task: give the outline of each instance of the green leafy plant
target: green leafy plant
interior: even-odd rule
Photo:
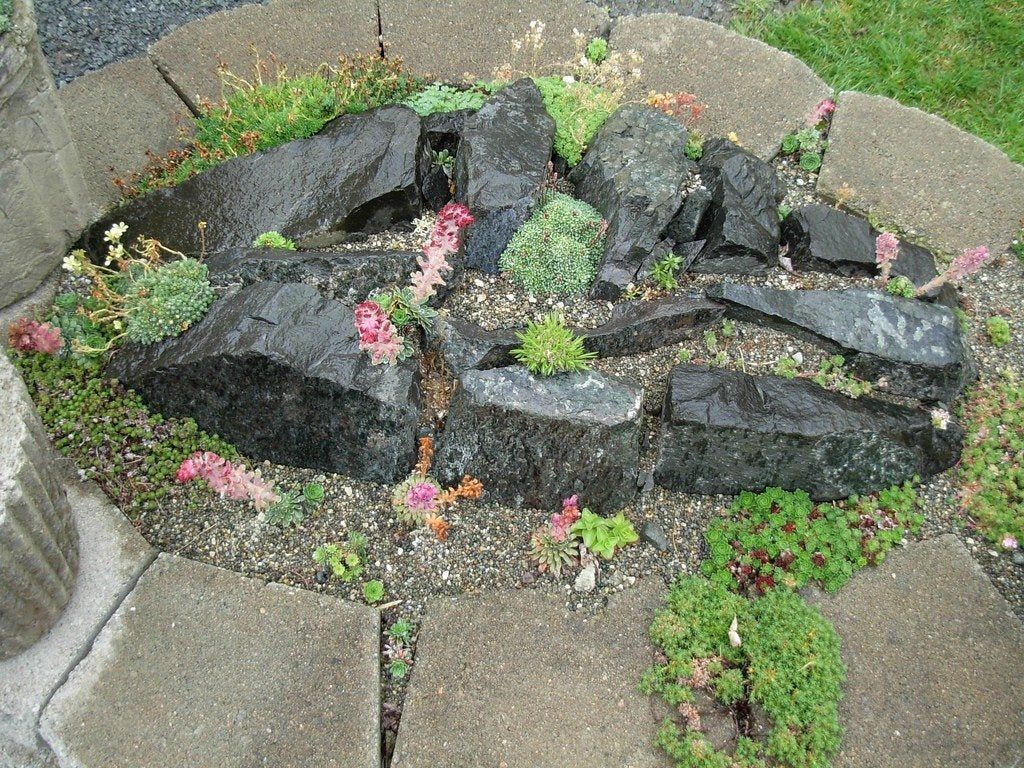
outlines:
[[[413,663],[414,626],[406,619],[400,619],[385,631],[386,638],[384,652],[385,657],[388,661],[388,672],[396,681],[405,678]]]
[[[832,355],[820,363],[818,372],[814,375],[813,380],[818,385],[828,389],[841,392],[854,399],[864,395],[870,394],[873,390],[871,383],[857,378],[846,373],[843,369],[846,360],[840,355]]]
[[[383,582],[379,580],[371,580],[364,583],[363,588],[363,595],[366,602],[371,605],[381,601],[385,595],[385,588]]]
[[[804,128],[783,138],[781,148],[783,154],[799,156],[798,162],[801,168],[808,172],[816,172],[822,164],[822,155],[826,146],[819,129],[816,125]]]
[[[1010,343],[1011,339],[1011,332],[1010,327],[1005,318],[998,316],[989,317],[986,321],[986,331],[989,338],[993,345],[997,347],[1001,347]]]
[[[97,351],[106,349],[117,332],[109,325],[102,325],[90,319],[90,313],[98,310],[103,306],[98,300],[91,297],[83,297],[76,293],[70,292],[56,295],[49,322],[60,330],[61,336],[65,343],[60,353],[70,358],[80,365],[88,367],[99,367],[103,361],[102,355]]]
[[[290,75],[283,66],[276,65],[272,74],[266,63],[256,60],[251,78],[245,79],[224,69],[220,71],[223,101],[219,104],[202,103],[185,150],[175,150],[158,159],[141,175],[116,181],[126,199],[156,188],[171,186],[232,158],[246,155],[317,134],[328,121],[343,114],[357,114],[385,104],[401,102],[421,89],[420,81],[404,72],[401,63],[395,59],[367,55],[353,58],[341,58],[335,67],[323,65],[308,73]]]
[[[703,149],[704,139],[698,132],[690,130],[684,149],[686,157],[695,162],[699,161],[703,155]]]
[[[260,248],[268,248],[295,251],[297,247],[295,242],[276,231],[270,231],[261,234],[253,241],[253,247]]]
[[[656,615],[649,634],[659,653],[658,663],[645,673],[639,686],[644,693],[660,696],[674,711],[663,722],[656,741],[681,768],[827,768],[838,750],[842,733],[838,718],[838,707],[845,670],[840,657],[839,637],[831,623],[793,592],[778,590],[752,602],[698,576],[679,579],[668,594],[667,606]],[[742,728],[731,752],[717,750],[702,729],[702,719],[724,712],[730,713]],[[749,713],[757,706],[765,713],[768,733],[761,738]]]
[[[611,559],[617,550],[638,540],[638,536],[632,524],[621,512],[613,517],[603,517],[584,508],[578,521],[572,526],[571,531],[579,537],[586,548],[605,559]]]
[[[886,290],[892,295],[907,298],[914,298],[916,287],[910,279],[904,276],[896,276],[887,281],[886,286]]]
[[[230,459],[238,458],[235,449],[224,441],[199,429],[191,418],[167,419],[149,411],[135,392],[104,376],[95,364],[82,365],[74,357],[11,353],[11,359],[19,371],[36,406],[48,434],[59,452],[73,460],[88,478],[96,481],[129,517],[137,517],[140,512],[153,509],[166,496],[195,492],[175,482],[175,476],[182,462],[197,452],[213,452]]]
[[[557,75],[533,78],[541,93],[546,110],[555,123],[556,131],[553,150],[572,167],[579,163],[588,145],[602,125],[620,104],[620,98],[615,93],[595,85],[574,80],[568,81]]]
[[[345,543],[329,543],[318,546],[313,554],[313,560],[320,568],[323,573],[331,575],[347,583],[354,581],[362,574],[365,561],[367,540],[362,534],[357,532],[350,534]]]
[[[601,64],[608,57],[608,41],[600,37],[595,37],[589,41],[585,50],[585,55],[587,59],[595,64]]]
[[[774,371],[775,375],[788,379],[793,379],[797,377],[799,373],[799,364],[792,356],[787,356],[779,359],[776,364]]]
[[[682,267],[682,258],[676,254],[670,252],[655,262],[651,271],[651,277],[658,286],[664,290],[668,291],[675,290],[678,286],[678,282],[676,278],[676,272]]]
[[[728,318],[722,321],[722,336],[726,338],[731,338],[735,336],[736,332],[736,327],[734,321]]]
[[[302,486],[302,495],[304,504],[311,509],[317,507],[322,503],[325,496],[325,491],[323,485],[316,483],[308,483]]]
[[[409,107],[422,117],[436,113],[449,112],[466,109],[478,110],[483,105],[488,95],[476,88],[466,89],[458,89],[451,86],[439,83],[433,83],[403,100],[403,104]]]
[[[814,504],[805,492],[770,488],[761,493],[743,492],[733,503],[727,516],[713,521],[706,534],[709,556],[701,565],[702,572],[717,584],[751,594],[762,594],[778,586],[799,589],[810,581],[819,582],[826,591],[834,591],[846,583],[856,570],[869,564],[875,565],[883,561],[887,551],[909,533],[917,533],[923,520],[917,495],[911,482],[887,489],[875,496],[853,497],[843,502]]]
[[[965,311],[959,307],[954,307],[953,312],[957,320],[960,331],[964,334],[969,333],[970,329],[969,317]]]
[[[962,456],[955,472],[963,511],[986,536],[1007,548],[1024,545],[1024,385],[1016,372],[1007,371],[995,379],[984,380],[973,389],[960,415],[967,429]]]
[[[511,355],[534,375],[549,376],[564,372],[582,372],[589,368],[588,362],[596,357],[596,353],[585,351],[583,338],[574,334],[565,326],[563,318],[554,312],[546,316],[539,322],[530,322],[525,331],[516,333],[521,346],[512,350]]]
[[[10,29],[10,22],[12,10],[11,0],[0,0],[0,35],[2,35]]]
[[[447,150],[442,150],[433,154],[431,160],[432,166],[442,168],[449,177],[453,176],[455,157]]]
[[[562,193],[552,191],[545,194],[540,206],[515,234],[500,257],[499,266],[519,285],[532,293],[568,296],[586,292],[593,280],[603,255],[606,227],[599,213],[589,205]]]
[[[270,505],[264,513],[267,523],[282,528],[297,526],[301,523],[305,516],[305,511],[300,497],[293,492],[286,491],[279,494],[278,501]]]

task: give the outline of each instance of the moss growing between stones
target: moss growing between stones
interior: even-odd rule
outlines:
[[[644,675],[640,690],[661,696],[674,712],[664,720],[657,741],[681,768],[826,768],[839,746],[841,735],[837,707],[845,672],[839,653],[839,637],[831,624],[793,592],[778,590],[752,602],[706,580],[691,577],[680,579],[669,592],[666,608],[657,615],[649,632],[660,653],[659,663]],[[707,727],[714,721],[737,724],[729,734]]]
[[[533,78],[541,93],[546,110],[556,124],[554,147],[556,153],[566,161],[570,167],[578,165],[589,143],[605,121],[619,105],[619,98],[609,91],[597,86],[553,76]]]
[[[588,204],[561,193],[549,192],[537,210],[515,235],[500,258],[499,265],[519,285],[532,293],[568,296],[584,293],[593,281],[604,250],[604,229],[600,214]]]
[[[182,461],[197,451],[213,451],[226,458],[236,458],[237,452],[229,444],[200,430],[192,419],[166,419],[150,412],[135,393],[104,377],[99,370],[82,366],[70,359],[41,354],[11,354],[12,360],[20,372],[50,436],[59,451],[74,460],[88,478],[93,479],[130,515],[155,507],[158,500],[182,487],[175,484],[175,475]]]
[[[0,36],[10,29],[10,18],[12,11],[12,7],[11,0],[0,0]]]

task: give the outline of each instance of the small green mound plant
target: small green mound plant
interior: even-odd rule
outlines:
[[[595,64],[600,64],[605,61],[608,55],[608,41],[600,37],[595,37],[589,41],[585,50],[585,55],[588,60]]]
[[[996,347],[1002,347],[1010,343],[1011,339],[1011,332],[1010,327],[1006,319],[997,315],[988,318],[986,321],[986,332],[992,344]]]
[[[815,504],[804,491],[789,492],[778,488],[770,488],[761,493],[743,492],[731,505],[728,515],[713,522],[706,533],[709,556],[702,564],[701,571],[717,584],[746,593],[763,594],[777,587],[800,589],[809,582],[817,582],[827,591],[835,591],[848,581],[857,569],[882,562],[887,552],[905,536],[918,531],[923,520],[914,486],[908,482],[885,490],[875,496],[853,497],[843,502]]]
[[[130,518],[154,508],[160,500],[172,493],[191,493],[185,487],[175,483],[175,476],[182,462],[197,452],[211,451],[229,459],[238,458],[235,449],[224,441],[199,429],[191,418],[167,419],[149,411],[136,394],[103,375],[96,365],[81,365],[73,357],[11,353],[11,358],[23,378],[51,439],[60,453],[72,459],[88,479],[95,480]]]
[[[356,532],[350,534],[346,542],[342,543],[329,543],[318,546],[313,553],[313,560],[319,567],[321,574],[330,575],[348,584],[358,578],[362,573],[366,558],[367,538],[360,533]]]
[[[271,231],[260,234],[254,241],[253,248],[264,248],[295,251],[297,247],[295,242],[276,231]]]
[[[391,677],[396,680],[405,679],[413,663],[414,626],[407,619],[398,619],[385,632],[385,640],[384,655],[388,662],[387,668]]]
[[[500,257],[499,266],[516,283],[531,293],[566,296],[582,294],[587,291],[594,278],[603,254],[606,228],[599,213],[586,203],[559,192],[548,192],[537,210],[516,233]]]
[[[887,281],[886,286],[886,290],[892,295],[905,298],[914,298],[916,287],[910,279],[904,276],[895,276]]]
[[[512,356],[534,375],[547,376],[565,372],[582,372],[589,368],[589,361],[596,357],[596,353],[585,351],[583,338],[575,334],[565,326],[563,318],[558,313],[550,313],[539,322],[530,322],[525,331],[516,334],[522,346],[512,350]]]
[[[284,491],[279,494],[278,500],[270,505],[264,513],[266,522],[283,529],[298,526],[305,517],[305,510],[300,496],[292,491]]]
[[[439,83],[433,83],[403,100],[403,104],[409,107],[422,117],[437,113],[449,112],[466,109],[478,110],[483,105],[487,98],[487,94],[478,89],[458,89],[451,86]]]
[[[669,253],[654,263],[651,272],[651,276],[655,283],[662,289],[668,291],[675,290],[678,286],[678,281],[675,275],[682,266],[683,261],[681,256],[673,253]]]
[[[704,138],[696,131],[690,130],[684,149],[686,157],[695,162],[699,161],[703,155]]]
[[[869,382],[855,377],[844,370],[845,360],[843,356],[837,354],[828,357],[821,361],[818,372],[814,375],[812,380],[820,386],[827,389],[840,392],[854,399],[869,394],[873,391],[873,385]]]
[[[382,581],[374,579],[364,583],[363,588],[364,601],[371,605],[379,602],[385,597],[385,588]]]
[[[674,711],[664,719],[656,740],[680,768],[827,768],[839,747],[842,733],[837,710],[846,671],[841,660],[839,636],[830,622],[793,592],[778,590],[752,601],[696,576],[679,579],[668,594],[667,606],[655,616],[649,635],[658,652],[657,663],[643,675],[639,688],[646,694],[660,696]],[[742,727],[731,751],[716,748],[702,728],[702,720],[724,712],[731,714]],[[767,718],[767,734],[759,738],[750,712],[757,705]]]
[[[603,517],[584,507],[579,519],[572,527],[572,532],[579,536],[584,546],[590,551],[607,560],[611,560],[617,550],[638,540],[638,536],[631,522],[620,512],[612,517]]]
[[[579,163],[590,142],[607,119],[620,104],[619,96],[599,86],[555,76],[545,76],[533,78],[541,93],[546,110],[555,123],[556,129],[554,144],[555,151],[571,168]]]
[[[820,169],[822,162],[822,155],[828,143],[822,139],[821,130],[815,125],[806,127],[784,137],[781,143],[781,150],[782,154],[798,156],[798,164],[804,171],[815,172]]]
[[[1015,372],[1007,371],[995,379],[982,381],[973,390],[960,415],[967,429],[962,456],[956,471],[962,510],[989,539],[1009,549],[1024,546],[1024,384]]]

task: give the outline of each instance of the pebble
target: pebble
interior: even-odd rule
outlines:
[[[596,567],[592,564],[582,569],[576,578],[573,587],[574,591],[578,593],[588,593],[593,591],[596,586]]]

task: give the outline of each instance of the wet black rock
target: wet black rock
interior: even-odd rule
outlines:
[[[437,112],[422,118],[423,131],[428,141],[430,148],[435,152],[448,151],[452,156],[456,154],[460,138],[468,118],[476,112],[471,109],[464,109],[447,112]]]
[[[695,239],[706,240],[704,248],[691,268],[695,272],[760,274],[777,264],[779,238],[778,203],[784,193],[773,168],[758,158],[724,139],[715,139],[706,143],[700,165],[702,181],[711,193],[712,201],[700,224]]]
[[[630,105],[620,108],[604,123],[583,160],[569,175],[579,197],[596,208],[609,223],[604,256],[591,292],[593,298],[616,299],[628,284],[636,282],[639,273],[682,204],[688,177],[696,165],[684,155],[688,132],[678,121],[651,107]]]
[[[842,354],[855,375],[872,380],[885,379],[887,391],[924,400],[951,403],[976,376],[977,369],[955,313],[946,306],[897,297],[879,291],[856,288],[833,291],[787,291],[728,282],[708,290],[708,297],[727,304],[726,315],[737,320],[768,325]]]
[[[435,469],[442,482],[455,482],[467,473],[481,480],[488,500],[555,510],[563,499],[577,493],[586,505],[596,511],[613,511],[627,502],[636,494],[642,390],[626,383],[593,371],[537,379],[521,366],[462,373],[438,446]]]
[[[653,546],[659,551],[664,552],[669,549],[669,542],[663,528],[653,521],[646,521],[642,527],[640,533],[640,538]]]
[[[478,111],[464,120],[455,166],[456,200],[468,206],[475,219],[465,234],[465,265],[493,274],[497,272],[498,259],[516,231],[528,218],[539,198],[551,157],[555,126],[544,107],[540,92],[531,79],[524,78],[502,89]]]
[[[963,429],[951,422],[945,431],[934,427],[930,413],[868,398],[854,400],[806,381],[771,376],[757,377],[740,372],[683,364],[672,369],[663,412],[660,450],[654,478],[661,485],[676,491],[706,494],[729,494],[775,486],[790,490],[803,489],[818,501],[877,491],[916,476],[927,477],[952,466],[959,458]]]
[[[305,283],[315,286],[322,295],[353,305],[366,299],[370,293],[390,284],[403,284],[416,266],[417,253],[391,250],[365,251],[312,252],[254,248],[237,248],[211,255],[206,260],[214,286],[237,285],[243,286],[264,281]]]
[[[451,180],[443,167],[433,166],[423,178],[422,191],[424,202],[427,208],[436,213],[453,198]]]
[[[192,416],[201,427],[226,438],[252,459],[343,473],[359,479],[390,483],[405,477],[415,460],[415,432],[420,412],[419,369],[412,359],[393,365],[371,365],[369,356],[359,350],[351,307],[320,296],[311,285],[256,283],[216,302],[203,320],[181,336],[151,346],[127,345],[114,356],[106,371],[140,393],[148,404],[166,416]]]
[[[680,342],[722,319],[725,307],[699,296],[676,296],[662,299],[624,302],[615,305],[609,320],[597,328],[577,331],[584,337],[586,349],[604,357],[637,354]]]
[[[421,212],[420,181],[431,163],[417,114],[407,107],[392,105],[354,116],[342,116],[330,122],[315,136],[221,164],[172,188],[156,190],[117,209],[88,230],[80,243],[95,260],[106,252],[103,234],[112,223],[123,221],[129,225],[125,243],[140,235],[156,238],[168,247],[188,253],[201,251],[200,221],[206,221],[205,248],[207,252],[249,247],[262,232],[276,231],[308,248],[338,242],[346,232],[377,232],[417,216]]]
[[[787,256],[795,269],[828,272],[850,277],[873,277],[877,275],[875,243],[878,233],[865,219],[822,204],[810,204],[793,210],[783,221],[781,227],[781,240],[788,248]],[[916,286],[923,286],[937,275],[935,256],[922,247],[901,241],[898,260],[893,265],[891,274],[908,277]],[[930,292],[929,299],[939,296],[941,301],[951,306],[956,306],[956,289],[948,285]]]
[[[494,331],[487,330],[471,322],[452,317],[436,319],[428,333],[428,346],[439,353],[449,371],[457,376],[470,369],[484,370],[491,368],[503,367],[515,364],[510,352],[520,344],[514,332],[502,330]]]
[[[695,189],[688,194],[683,204],[671,221],[665,233],[668,238],[678,245],[688,243],[696,239],[699,226],[712,201],[712,196],[709,190],[702,186]]]

